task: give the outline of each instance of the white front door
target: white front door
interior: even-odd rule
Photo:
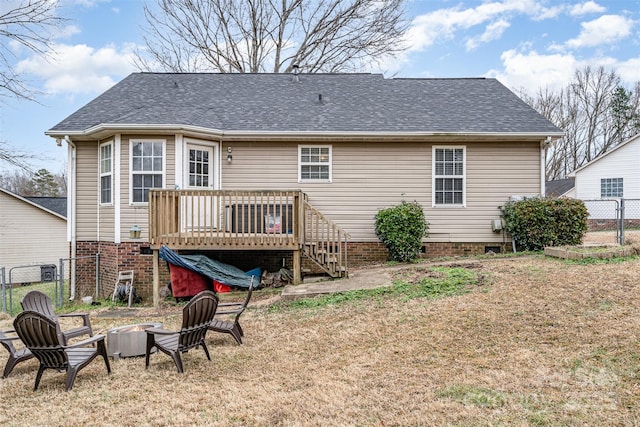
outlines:
[[[187,141],[186,147],[185,166],[185,177],[186,189],[193,190],[210,190],[217,189],[217,182],[216,163],[218,144],[208,145],[191,141]],[[183,228],[190,230],[203,230],[217,228],[216,199],[212,196],[200,195],[198,196],[189,196],[183,197],[182,205],[183,221]]]

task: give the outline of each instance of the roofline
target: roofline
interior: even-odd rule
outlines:
[[[604,153],[587,163],[576,169],[567,176],[570,177],[575,177],[576,173],[586,168],[595,163],[601,159],[616,151],[631,142],[637,139],[640,139],[640,132],[625,141],[619,144],[612,149]]]
[[[0,192],[2,192],[17,199],[33,206],[39,209],[58,217],[66,221],[68,219],[64,216],[43,206],[33,202],[17,194],[5,189],[0,188]]]
[[[91,139],[98,140],[103,139],[115,133],[178,133],[182,132],[217,138],[227,141],[238,140],[250,138],[256,141],[281,140],[314,140],[330,138],[336,140],[363,140],[367,139],[382,140],[397,139],[408,140],[452,138],[460,139],[497,138],[505,140],[512,138],[540,141],[550,138],[555,140],[565,136],[563,132],[467,132],[411,132],[323,131],[260,131],[222,130],[190,125],[172,124],[155,125],[149,124],[113,124],[105,123],[87,129],[83,131],[46,131],[45,134],[53,138],[76,137],[76,139]]]

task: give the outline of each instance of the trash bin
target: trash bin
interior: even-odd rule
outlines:
[[[41,282],[54,282],[56,279],[56,266],[52,264],[48,265],[42,265],[41,268],[41,279],[40,277]]]

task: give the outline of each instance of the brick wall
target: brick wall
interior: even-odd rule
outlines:
[[[137,293],[145,299],[152,300],[153,268],[152,255],[141,255],[141,246],[148,246],[147,244],[133,243],[128,242],[117,245],[109,242],[77,242],[76,263],[76,296],[95,295],[96,285],[96,272],[95,257],[99,252],[99,298],[107,298],[113,293],[116,279],[119,271],[128,270],[134,270],[134,284]],[[166,283],[170,278],[165,264],[160,262],[160,283]]]
[[[100,273],[99,298],[106,298],[112,294],[118,271],[127,270],[134,270],[136,292],[147,302],[152,301],[153,283],[153,255],[141,253],[142,249],[148,249],[148,244],[133,242],[122,243],[118,245],[106,242],[77,242],[77,280],[76,284],[77,296],[95,295],[95,276],[96,272],[95,255],[100,252]],[[180,254],[199,253],[247,271],[258,267],[269,272],[277,272],[284,264],[288,269],[293,267],[293,255],[291,251],[181,251]],[[509,249],[495,243],[427,243],[423,248],[423,257],[458,256],[484,254],[487,247],[496,248],[502,252]],[[348,243],[348,267],[353,268],[388,262],[388,252],[381,242],[367,242],[365,243]],[[169,280],[169,272],[164,261],[160,260],[160,287],[166,285]],[[324,273],[315,263],[303,258],[302,267],[313,274]]]
[[[499,243],[470,243],[448,242],[438,242],[436,243],[429,243],[424,246],[424,252],[423,257],[428,258],[446,256],[466,256],[484,254],[487,247],[496,249],[500,252],[504,252],[505,248]]]

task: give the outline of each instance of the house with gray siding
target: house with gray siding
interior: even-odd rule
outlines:
[[[48,135],[67,146],[69,156],[69,235],[76,256],[101,253],[102,278],[111,282],[118,271],[134,267],[140,292],[158,299],[158,287],[167,274],[157,255],[162,244],[174,250],[204,253],[247,270],[257,266],[271,271],[284,265],[293,269],[295,283],[307,272],[322,271],[334,277],[346,276],[350,268],[386,260],[388,254],[374,233],[374,217],[379,210],[407,201],[416,201],[424,208],[430,235],[423,240],[424,256],[476,254],[508,247],[508,237],[491,227],[500,216],[500,208],[512,195],[530,196],[544,194],[544,148],[563,133],[494,78],[389,79],[377,74],[297,74],[133,73],[47,131]]]

